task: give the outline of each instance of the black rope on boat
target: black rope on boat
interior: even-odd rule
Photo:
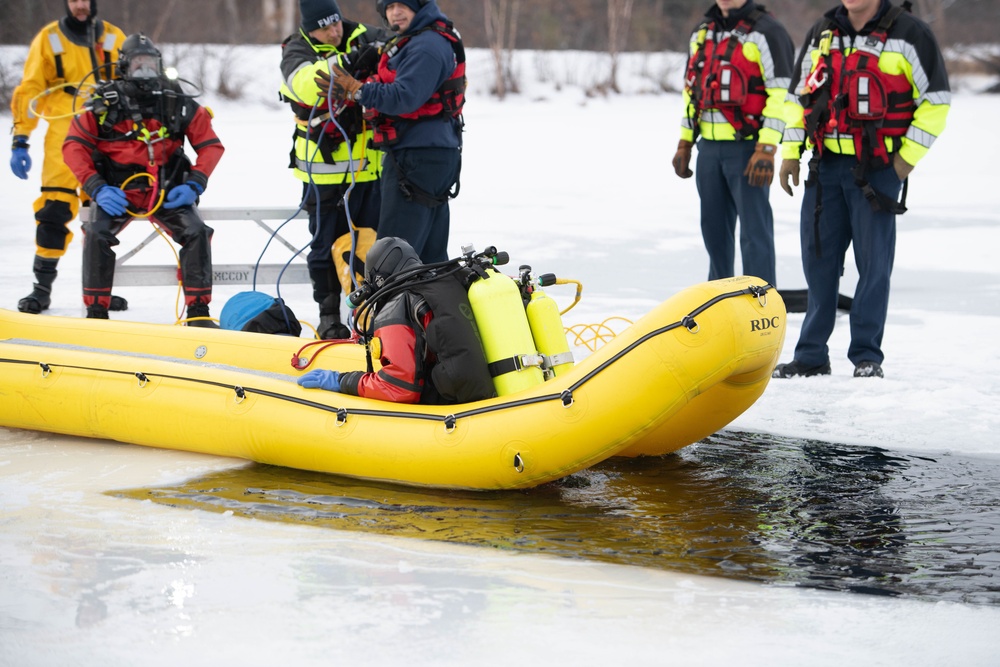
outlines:
[[[436,421],[456,425],[457,419],[559,399],[565,407],[572,405],[574,392],[614,363],[648,340],[680,327],[713,305],[730,298],[747,295],[759,297],[774,287],[767,284],[762,286],[752,286],[736,291],[718,295],[694,310],[679,321],[652,331],[637,339],[562,392],[521,399],[459,412],[444,416],[424,413],[371,409],[352,409],[350,414]],[[174,375],[164,375],[154,377],[227,388],[234,391],[238,399],[243,400],[248,391],[264,396],[317,409],[337,413],[338,424],[345,422],[348,413],[346,408],[340,408],[276,392],[253,388],[247,389],[221,382]],[[134,372],[81,366],[61,366],[62,368],[104,373],[136,375]],[[50,365],[34,361],[0,358],[0,364],[37,364],[45,371],[51,370]]]

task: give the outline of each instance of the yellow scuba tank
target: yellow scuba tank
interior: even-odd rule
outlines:
[[[526,314],[536,349],[545,357],[544,372],[546,380],[572,369],[574,362],[557,303],[542,290],[540,284],[554,284],[555,278],[547,280],[549,273],[539,277],[537,284],[533,285],[529,301],[525,307]]]
[[[541,367],[543,359],[536,350],[519,288],[514,280],[492,268],[487,268],[484,276],[471,284],[468,291],[468,297],[480,334],[486,358],[497,394],[501,396],[528,389],[542,383],[544,379]]]

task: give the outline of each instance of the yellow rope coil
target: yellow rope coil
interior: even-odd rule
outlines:
[[[606,319],[602,322],[597,324],[577,324],[566,328],[567,335],[572,337],[571,341],[572,345],[585,347],[591,351],[595,351],[615,338],[621,330],[625,330],[634,323],[626,318],[615,316]],[[619,331],[612,327],[610,323],[615,323]]]

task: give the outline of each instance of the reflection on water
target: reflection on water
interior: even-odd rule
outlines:
[[[217,473],[174,486],[113,492],[116,496],[152,500],[165,504],[317,526],[435,540],[788,585],[985,604],[1000,604],[1000,459],[919,456],[872,447],[854,447],[742,433],[722,433],[666,457],[612,460],[554,483],[530,490],[488,493],[421,490],[363,483],[344,478],[260,465]]]

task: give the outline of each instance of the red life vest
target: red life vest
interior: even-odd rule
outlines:
[[[464,106],[467,83],[466,72],[466,57],[461,37],[450,21],[437,21],[415,34],[427,30],[434,30],[449,41],[455,54],[456,66],[451,74],[424,104],[413,112],[392,116],[380,113],[374,109],[367,110],[366,117],[374,122],[374,147],[392,146],[399,140],[394,121],[399,118],[416,121],[428,120],[447,116],[460,119]],[[394,83],[396,72],[388,67],[390,59],[397,54],[414,35],[409,35],[391,40],[384,49],[379,62],[375,81],[386,84]]]
[[[888,74],[879,68],[879,57],[885,45],[889,28],[904,9],[893,6],[859,49],[847,56],[839,49],[822,54],[806,81],[802,100],[807,136],[812,138],[818,152],[822,153],[824,137],[838,133],[852,135],[856,157],[867,167],[885,166],[891,161],[886,142],[893,142],[896,151],[912,122],[915,109],[912,85],[904,74]],[[838,28],[832,24],[820,34],[830,39],[841,36]]]
[[[764,12],[755,8],[732,29],[730,36],[717,43],[712,39],[717,29],[715,21],[708,21],[699,26],[698,33],[705,32],[706,39],[700,43],[697,51],[689,60],[685,80],[695,111],[693,121],[695,136],[698,131],[698,118],[705,109],[718,109],[734,128],[738,138],[755,137],[762,124],[761,115],[767,101],[767,95],[759,63],[750,62],[744,55],[742,48],[743,38],[753,30],[754,26]]]

